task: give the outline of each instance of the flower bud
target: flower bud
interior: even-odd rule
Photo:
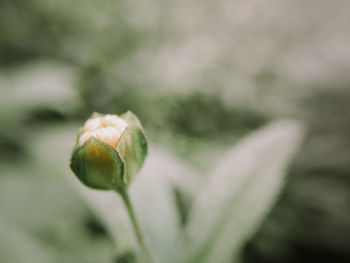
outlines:
[[[77,141],[72,153],[71,162],[71,169],[83,184],[92,188],[107,190],[115,190],[119,191],[129,185],[133,178],[142,166],[147,153],[147,141],[141,124],[137,117],[130,111],[119,116],[117,115],[95,113],[88,119],[80,130],[77,137]]]

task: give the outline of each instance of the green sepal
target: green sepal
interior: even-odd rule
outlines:
[[[122,135],[117,144],[116,149],[125,165],[126,179],[129,185],[130,183],[141,168],[147,155],[148,149],[147,139],[144,132],[141,124],[138,118],[130,111],[129,111],[119,116],[123,119],[128,123],[128,126]]]
[[[127,183],[125,175],[125,165],[118,153],[110,146],[92,137],[91,137],[81,146],[76,146],[73,150],[71,161],[71,168],[72,170],[82,183],[89,187],[104,190],[117,190],[125,187]]]
[[[131,111],[130,110],[124,113],[119,116],[121,118],[127,122],[129,126],[132,126],[140,128],[142,131],[143,129],[143,128],[140,121],[136,115]]]

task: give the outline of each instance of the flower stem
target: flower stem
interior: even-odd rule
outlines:
[[[128,212],[130,219],[132,223],[133,229],[140,247],[144,255],[144,257],[147,263],[153,263],[152,257],[150,252],[148,246],[147,246],[140,227],[135,214],[134,209],[126,189],[123,189],[118,191],[120,194],[124,202],[124,204]]]

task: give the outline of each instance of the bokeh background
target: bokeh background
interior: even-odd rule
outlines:
[[[307,125],[308,133],[304,146],[291,166],[286,186],[279,200],[258,232],[246,245],[243,254],[243,263],[350,262],[350,48],[350,3],[346,0],[259,0],[197,0],[189,1],[177,0],[101,1],[85,0],[0,0],[0,251],[0,262],[127,262],[127,258],[116,258],[111,241],[104,228],[54,168],[40,158],[41,143],[52,144],[51,150],[44,153],[54,161],[59,141],[50,141],[50,137],[75,141],[63,131],[75,128],[94,111],[109,113],[120,113],[130,109],[141,118],[151,143],[167,149],[199,170],[205,171],[218,153],[246,134],[274,119],[287,117],[301,120]]]

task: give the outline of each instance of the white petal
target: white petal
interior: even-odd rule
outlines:
[[[122,133],[117,129],[113,127],[105,127],[107,128],[102,128],[96,131],[96,138],[105,143],[112,146],[114,149]]]
[[[112,127],[116,128],[121,132],[123,132],[127,126],[128,125],[126,121],[125,121],[121,118],[116,115],[114,115],[108,114],[104,116],[101,121],[103,126],[106,127],[112,126]]]
[[[100,128],[101,128],[101,118],[99,117],[95,117],[97,118],[93,118],[86,121],[83,128],[86,131],[94,131]]]

